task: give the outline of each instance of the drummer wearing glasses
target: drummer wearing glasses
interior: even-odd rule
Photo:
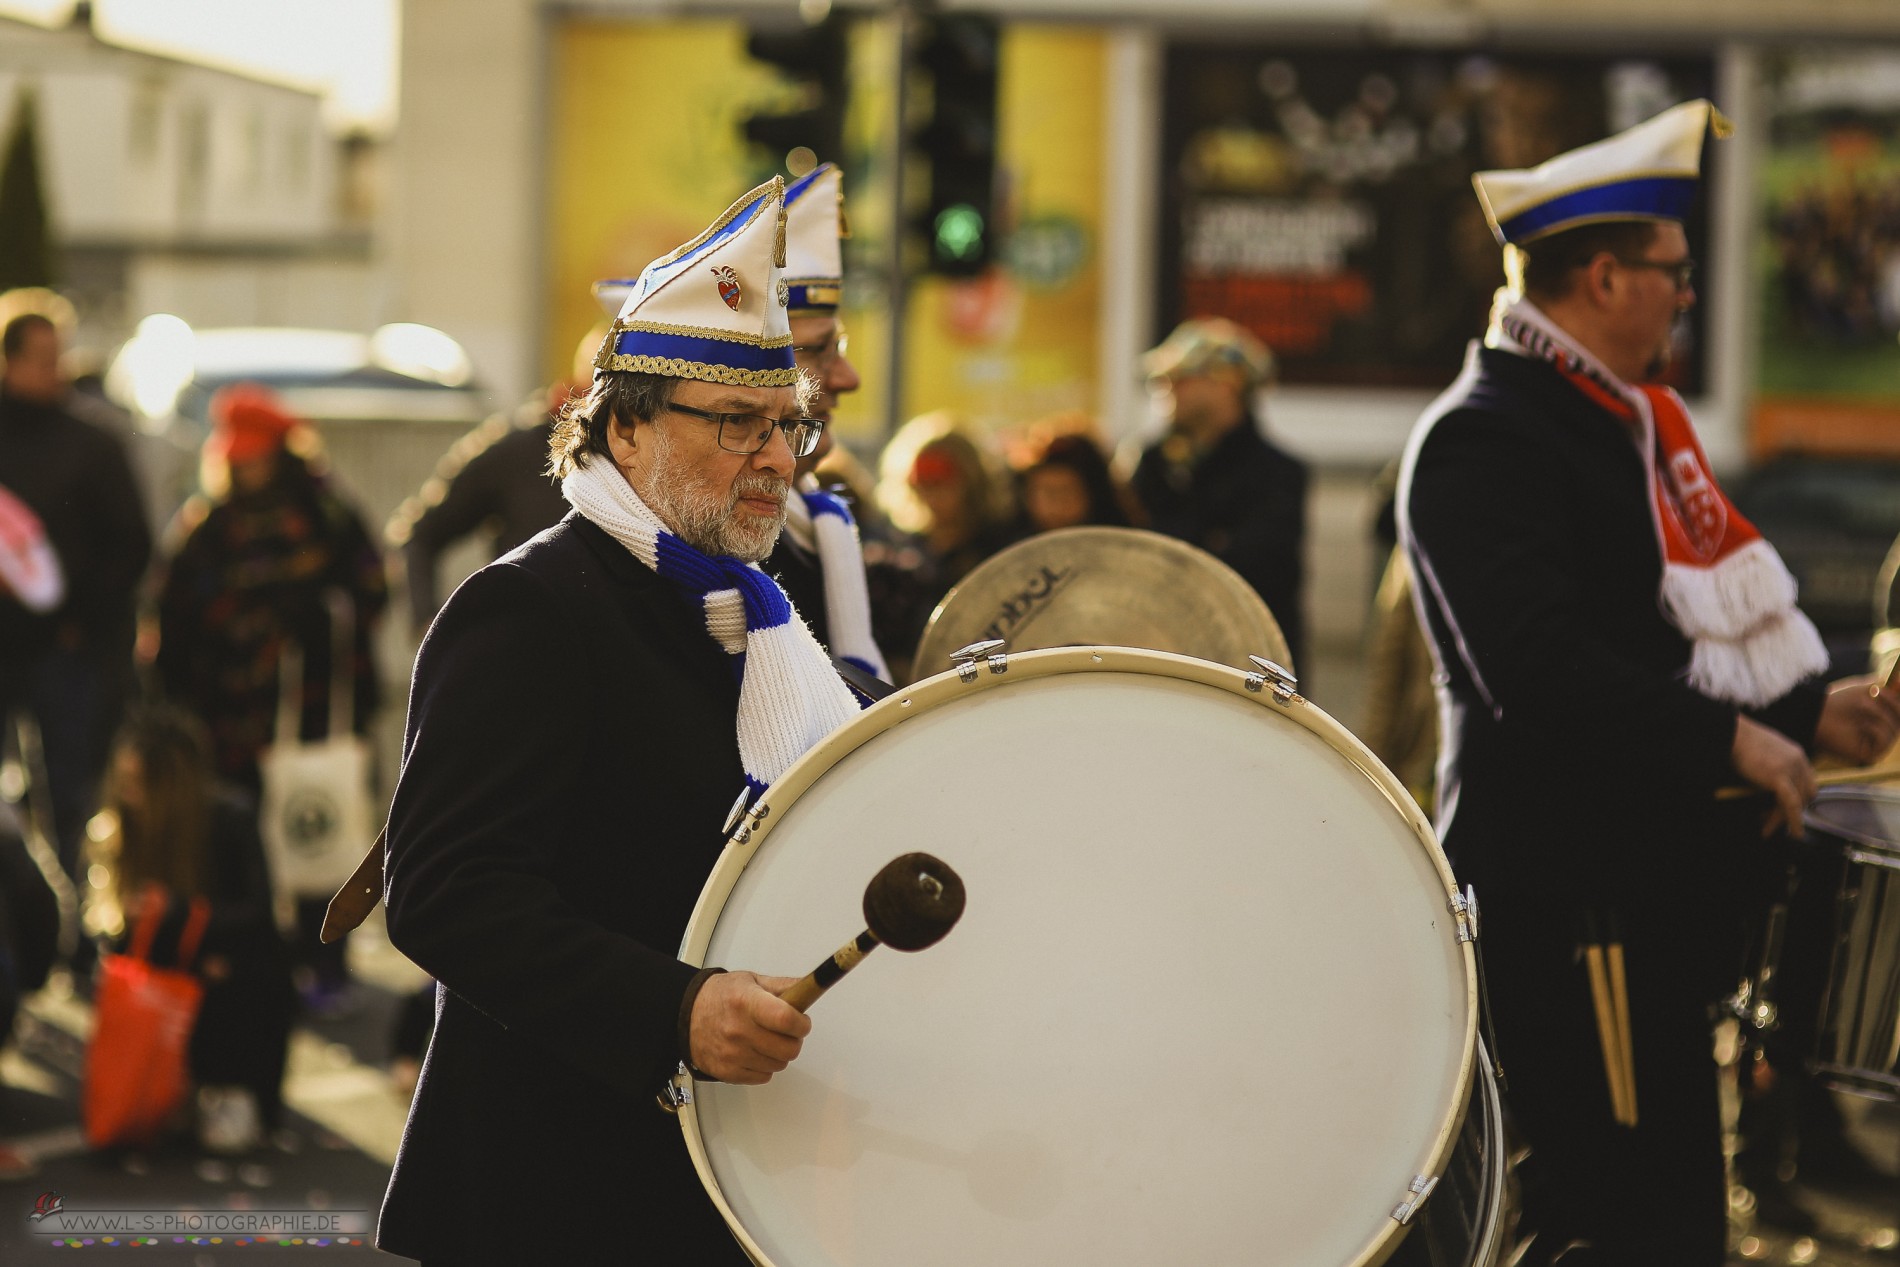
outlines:
[[[788,316],[796,364],[816,382],[817,390],[809,406],[810,415],[825,426],[812,453],[800,458],[788,501],[785,529],[764,568],[779,581],[828,651],[865,673],[886,681],[892,676],[873,636],[871,610],[857,526],[844,499],[822,489],[814,470],[834,444],[829,425],[840,397],[857,390],[861,379],[849,358],[846,332],[839,313],[843,284],[841,239],[845,234],[841,172],[828,162],[794,181],[786,190]]]
[[[1693,102],[1528,171],[1479,173],[1475,182],[1511,278],[1461,378],[1422,418],[1408,447],[1400,487],[1401,524],[1438,670],[1444,752],[1438,826],[1459,878],[1476,886],[1507,1100],[1533,1152],[1524,1174],[1526,1226],[1537,1230],[1526,1264],[1717,1267],[1725,1260],[1726,1198],[1708,1008],[1736,979],[1743,897],[1735,885],[1777,820],[1795,828],[1816,784],[1806,753],[1819,749],[1864,764],[1889,748],[1900,728],[1895,701],[1863,681],[1821,686],[1827,656],[1780,559],[1717,487],[1680,397],[1651,383],[1668,365],[1676,319],[1694,303],[1693,264],[1681,222],[1696,195],[1704,133],[1726,124],[1707,102]],[[1739,777],[1769,796],[1718,805],[1715,790]],[[1614,983],[1601,970],[1603,944],[1619,948]]]
[[[597,355],[592,389],[566,408],[551,441],[551,463],[574,513],[465,582],[441,612],[418,656],[402,773],[389,820],[385,889],[391,940],[442,984],[437,1019],[378,1230],[380,1248],[435,1264],[582,1262],[615,1255],[649,1262],[745,1263],[690,1167],[676,1123],[654,1107],[654,1093],[683,1060],[726,1082],[763,1083],[797,1056],[810,1021],[776,996],[792,979],[698,970],[674,957],[698,894],[719,853],[734,795],[773,782],[807,747],[856,714],[859,706],[781,588],[757,566],[778,542],[796,462],[815,449],[823,424],[805,412],[814,386],[794,364],[783,284],[783,184],[777,179],[745,196],[701,236],[646,268]],[[633,1231],[638,1248],[605,1250]]]

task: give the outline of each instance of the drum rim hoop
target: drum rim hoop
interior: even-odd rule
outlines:
[[[1877,802],[1900,806],[1900,789],[1874,784],[1853,783],[1823,787],[1817,792],[1813,807],[1803,814],[1803,824],[1833,839],[1849,843],[1882,856],[1879,865],[1900,866],[1900,843],[1872,836],[1857,830],[1840,826],[1817,816],[1813,808],[1835,801]]]
[[[682,937],[678,958],[701,967],[719,916],[745,868],[790,806],[835,765],[877,736],[939,704],[1022,681],[1080,671],[1159,676],[1215,687],[1275,712],[1323,739],[1371,781],[1413,830],[1450,899],[1461,892],[1432,827],[1409,792],[1348,729],[1298,694],[1281,701],[1271,689],[1249,689],[1249,673],[1175,653],[1107,645],[1037,649],[1008,655],[1006,672],[994,673],[979,659],[977,676],[966,683],[955,668],[921,680],[872,705],[807,752],[751,806],[728,839],[701,892]],[[1478,1068],[1478,997],[1475,952],[1469,941],[1458,943],[1465,981],[1466,1019],[1456,1087],[1443,1112],[1429,1157],[1429,1175],[1442,1175],[1456,1142]],[[743,1249],[758,1267],[788,1267],[773,1261],[742,1224],[717,1180],[698,1120],[696,1096],[687,1095],[676,1113],[691,1161],[710,1199]],[[1393,1220],[1358,1256],[1338,1267],[1376,1267],[1390,1256],[1410,1229]],[[693,1078],[687,1073],[680,1079],[690,1092]]]
[[[988,559],[954,585],[937,604],[914,649],[913,664],[920,662],[927,647],[945,651],[956,644],[934,635],[943,613],[952,610],[959,591],[966,591],[973,577],[993,566],[1000,567],[1013,559],[1037,556],[1060,544],[1105,541],[1134,543],[1196,570],[1201,581],[1218,584],[1235,606],[1260,623],[1257,632],[1263,640],[1257,652],[1291,670],[1297,672],[1283,630],[1275,614],[1253,586],[1232,567],[1217,556],[1189,542],[1147,529],[1123,526],[1079,525],[1040,533],[1010,545]]]

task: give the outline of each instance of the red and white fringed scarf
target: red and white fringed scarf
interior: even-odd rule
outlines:
[[[1783,696],[1801,680],[1826,669],[1829,659],[1817,630],[1796,605],[1796,583],[1776,551],[1729,501],[1717,484],[1681,397],[1667,387],[1631,385],[1618,378],[1527,300],[1500,291],[1486,345],[1549,362],[1584,395],[1629,426],[1650,475],[1652,514],[1664,563],[1659,602],[1663,615],[1694,643],[1688,682],[1708,697],[1756,708]]]

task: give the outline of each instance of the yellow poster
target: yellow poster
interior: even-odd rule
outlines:
[[[1098,250],[1103,190],[1105,38],[1095,29],[1014,24],[1003,31],[998,92],[998,180],[1004,265],[968,283],[933,277],[921,279],[913,292],[907,340],[906,414],[951,408],[987,430],[1007,429],[1063,410],[1094,413],[1100,291]]]
[[[864,388],[843,402],[834,422],[843,437],[873,451],[904,418],[933,409],[953,408],[986,429],[1006,429],[1061,410],[1093,410],[1096,367],[1105,38],[1089,28],[1024,25],[1003,28],[998,94],[998,187],[1002,251],[998,266],[976,281],[915,278],[909,304],[902,408],[893,420],[882,409],[888,351],[888,292],[882,278],[892,220],[887,160],[893,91],[892,29],[887,19],[865,19],[853,27],[845,167],[847,207],[854,238],[848,243],[845,318]],[[556,29],[548,115],[543,366],[550,379],[566,370],[578,339],[603,317],[589,289],[600,278],[635,275],[648,262],[696,234],[738,196],[780,167],[742,141],[743,122],[753,111],[785,105],[790,88],[776,70],[747,56],[745,23],[735,20],[646,21],[570,18]]]

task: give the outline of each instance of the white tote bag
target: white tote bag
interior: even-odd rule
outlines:
[[[299,696],[303,675],[303,655],[296,643],[289,644],[280,660],[280,697],[274,743],[259,756],[262,789],[260,825],[275,888],[281,897],[328,899],[349,879],[378,831],[371,787],[371,751],[367,740],[354,734],[354,693],[349,666],[354,653],[351,602],[338,590],[328,596],[332,617],[333,647],[328,736],[316,741],[301,741]]]

